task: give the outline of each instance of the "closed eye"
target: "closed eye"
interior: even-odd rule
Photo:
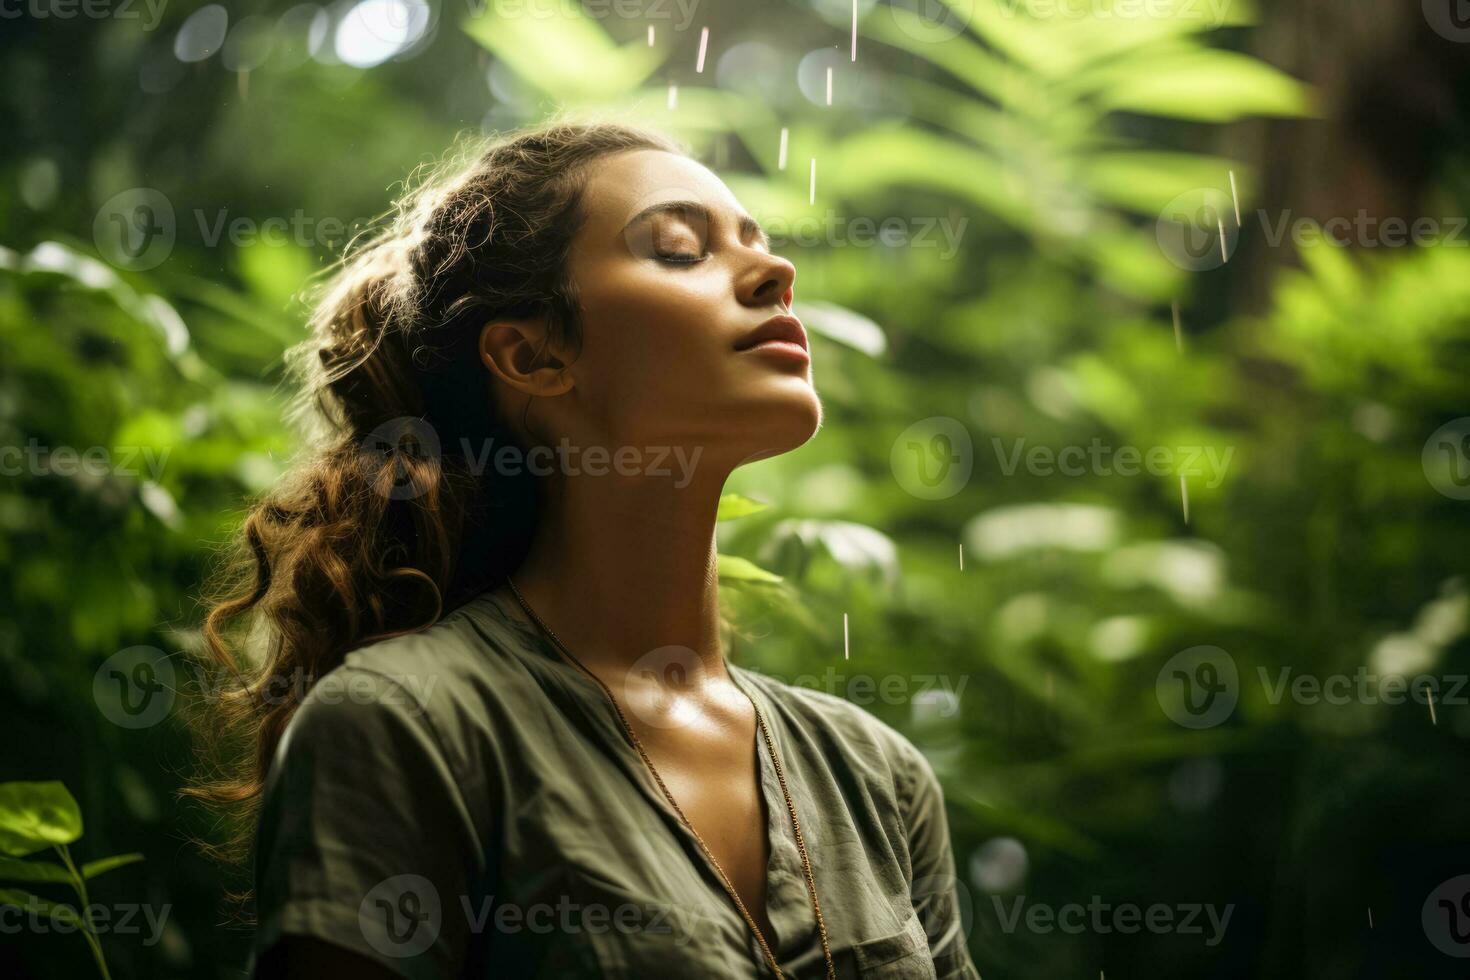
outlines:
[[[670,264],[681,265],[692,265],[702,261],[709,256],[690,253],[658,253],[655,257],[660,261]]]

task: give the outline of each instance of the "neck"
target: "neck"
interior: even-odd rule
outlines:
[[[574,656],[596,674],[621,675],[650,652],[669,646],[687,647],[715,677],[725,676],[720,642],[715,527],[723,474],[711,476],[676,488],[671,480],[639,477],[554,478],[546,491],[533,544],[513,580],[525,599]]]

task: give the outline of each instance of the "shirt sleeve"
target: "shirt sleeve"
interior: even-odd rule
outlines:
[[[957,877],[942,789],[932,766],[922,753],[904,738],[901,743],[908,761],[905,816],[912,870],[911,895],[914,908],[925,929],[939,979],[980,980],[980,975],[972,960],[967,941],[974,914],[969,891]]]
[[[254,854],[257,925],[253,951],[257,961],[285,934],[317,937],[367,957],[408,980],[456,977],[464,967],[469,920],[461,905],[475,872],[479,844],[445,749],[423,705],[387,675],[345,664],[318,680],[288,724],[268,775],[261,807]]]

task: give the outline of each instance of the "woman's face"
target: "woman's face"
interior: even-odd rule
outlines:
[[[791,315],[795,269],[789,261],[771,254],[763,233],[717,176],[693,160],[663,151],[639,150],[607,156],[590,166],[582,202],[584,221],[573,242],[568,264],[580,311],[581,345],[568,358],[573,387],[563,395],[532,405],[531,420],[550,409],[558,435],[609,449],[675,447],[701,450],[701,465],[732,468],[747,460],[791,450],[811,438],[822,420],[803,328]]]

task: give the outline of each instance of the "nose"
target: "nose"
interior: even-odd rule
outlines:
[[[788,259],[759,250],[752,250],[753,259],[749,268],[744,272],[739,286],[740,300],[746,305],[757,307],[779,305],[789,311],[794,298],[795,267]]]

